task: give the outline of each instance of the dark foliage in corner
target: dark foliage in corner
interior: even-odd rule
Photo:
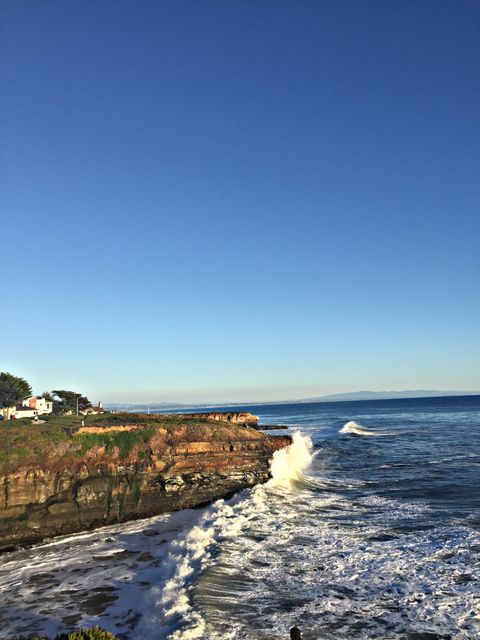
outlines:
[[[98,626],[88,629],[84,629],[67,633],[63,633],[56,636],[53,640],[118,640],[116,636]],[[48,640],[48,638],[44,636],[30,636],[28,637],[22,636],[11,640]]]
[[[0,407],[4,412],[8,411],[8,408],[15,405],[31,395],[32,391],[30,384],[24,379],[13,375],[7,372],[0,372]]]

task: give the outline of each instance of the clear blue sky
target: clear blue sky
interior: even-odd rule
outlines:
[[[1,233],[2,312],[0,338],[0,369],[28,377],[37,393],[50,388],[75,388],[97,401],[268,400],[361,389],[480,389],[480,82],[480,3],[476,0],[288,0],[190,1],[134,0],[2,0],[0,21]]]

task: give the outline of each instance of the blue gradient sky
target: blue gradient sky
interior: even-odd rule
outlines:
[[[26,376],[37,390],[73,387],[103,401],[228,401],[284,399],[348,390],[406,388],[480,389],[480,217],[480,84],[480,4],[475,0],[252,1],[160,1],[13,0],[1,3],[1,261],[3,300],[0,337],[0,369]]]

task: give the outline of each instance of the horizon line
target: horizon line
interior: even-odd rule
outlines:
[[[346,402],[376,401],[387,400],[401,400],[446,397],[469,397],[480,396],[480,390],[470,391],[456,391],[418,390],[406,390],[402,391],[387,391],[383,392],[369,391],[347,392],[302,398],[285,400],[231,401],[214,401],[210,402],[202,401],[194,401],[190,402],[182,401],[147,401],[143,402],[111,401],[103,401],[104,406],[120,406],[143,407],[149,408],[157,406],[186,408],[195,407],[248,406],[313,403]],[[351,395],[362,394],[383,395],[383,397],[369,398],[346,398]],[[407,394],[409,393],[415,394],[428,393],[433,395],[419,395],[386,397],[390,394]],[[341,396],[345,396],[344,400]]]

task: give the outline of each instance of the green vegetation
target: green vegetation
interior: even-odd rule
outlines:
[[[25,418],[20,420],[0,422],[0,466],[3,470],[24,462],[26,458],[43,459],[48,457],[52,446],[68,441],[71,437],[71,433],[68,427],[46,423],[35,423]]]
[[[26,418],[13,421],[0,421],[0,473],[14,470],[27,462],[45,467],[56,465],[60,468],[70,464],[75,465],[81,457],[93,448],[104,447],[106,454],[112,454],[116,449],[120,459],[126,460],[134,450],[138,461],[144,461],[147,457],[148,444],[158,428],[162,428],[167,445],[173,443],[181,430],[182,441],[199,441],[206,437],[205,427],[208,428],[208,440],[214,441],[224,437],[223,428],[235,429],[235,425],[192,418],[185,419],[182,415],[156,415],[121,413],[116,414],[107,413],[98,415],[79,416],[41,415],[38,423]],[[97,433],[77,433],[82,426],[103,427],[125,426],[133,425],[138,427],[130,431],[108,431]]]
[[[84,411],[92,406],[92,405],[88,398],[74,391],[62,390],[54,390],[50,393],[44,393],[44,398],[47,394],[48,397],[53,399],[53,414],[62,415],[69,412],[76,413]]]
[[[0,372],[0,409],[4,415],[8,418],[8,409],[27,398],[31,395],[32,391],[30,384],[25,379],[18,377],[6,372]]]
[[[36,423],[28,419],[0,422],[0,469],[4,471],[13,468],[23,463],[28,458],[40,464],[47,464],[51,458],[52,452],[52,446],[65,445],[63,453],[64,458],[78,458],[94,447],[105,447],[106,453],[112,453],[117,447],[121,459],[126,459],[135,447],[144,448],[155,433],[156,425],[141,426],[133,431],[123,431],[100,433],[86,433],[75,435],[78,430],[82,425],[82,417],[72,416],[49,416],[45,422]],[[93,426],[97,422],[93,416],[86,424]],[[102,426],[112,426],[105,422]]]
[[[68,415],[68,416],[52,414],[45,414],[38,417],[41,421],[45,421],[48,425],[55,426],[62,426],[69,429],[72,433],[77,429],[82,426],[82,422],[89,425],[94,423],[94,417],[86,417],[82,415],[77,416],[75,415]]]
[[[8,419],[8,409],[21,402],[33,394],[30,384],[25,379],[18,377],[6,372],[0,372],[0,411]],[[88,398],[77,392],[65,390],[44,391],[41,397],[48,401],[53,402],[53,413],[57,415],[63,415],[70,412],[77,413],[85,410],[91,407],[92,405]]]
[[[95,627],[67,633],[63,633],[56,636],[54,640],[118,640],[116,636],[96,625]],[[48,640],[48,638],[44,636],[21,636],[15,640]]]
[[[208,422],[203,419],[185,419],[179,415],[168,416],[125,413],[107,413],[99,415],[75,416],[42,415],[37,423],[27,418],[0,421],[0,472],[13,471],[28,460],[29,464],[46,467],[55,464],[61,465],[70,464],[75,465],[82,456],[94,447],[105,447],[105,453],[110,454],[117,450],[120,459],[126,460],[132,452],[136,451],[138,460],[144,461],[147,457],[148,444],[158,428],[167,432],[166,439],[168,445],[182,429],[182,439],[189,441],[200,440],[205,437],[205,425],[209,427],[209,440],[215,440],[220,437],[220,428],[225,425],[220,422]],[[83,425],[95,427],[111,427],[123,425],[134,425],[139,427],[131,431],[107,431],[103,433],[76,433]]]
[[[142,429],[138,429],[131,431],[121,431],[106,433],[90,433],[80,434],[76,437],[81,441],[81,449],[78,454],[83,456],[86,452],[95,447],[105,447],[106,453],[111,453],[115,448],[119,448],[120,458],[126,458],[137,445],[146,445],[155,432],[155,427],[151,426]]]

